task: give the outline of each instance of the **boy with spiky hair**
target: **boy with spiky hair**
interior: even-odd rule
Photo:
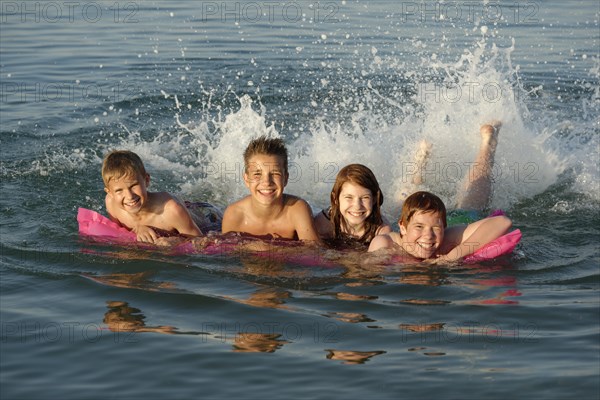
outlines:
[[[222,226],[222,232],[241,232],[259,236],[267,236],[299,240],[320,243],[313,221],[311,209],[307,202],[298,197],[282,193],[289,179],[287,150],[282,139],[262,136],[250,142],[244,153],[245,169],[243,179],[251,194],[232,204],[225,210]]]

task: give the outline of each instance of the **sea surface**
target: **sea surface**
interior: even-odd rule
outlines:
[[[0,237],[0,398],[5,399],[51,399],[256,398],[600,399],[600,53],[600,4],[596,1],[209,1],[111,1],[4,1],[0,3]],[[76,216],[79,206],[105,213],[101,158],[111,149],[129,149],[141,155],[151,176],[151,190],[169,191],[188,201],[207,201],[221,208],[247,194],[242,179],[242,152],[251,138],[264,134],[283,137],[290,151],[290,181],[285,191],[304,197],[317,212],[326,207],[336,172],[347,163],[360,162],[374,170],[384,192],[383,214],[391,221],[398,220],[397,194],[415,172],[413,154],[419,139],[434,143],[422,188],[439,194],[450,207],[455,201],[477,150],[479,125],[494,118],[502,121],[494,173],[492,208],[504,208],[524,237],[512,255],[473,265],[408,265],[370,262],[365,254],[324,251],[311,260],[254,256],[250,254],[176,255],[163,251],[96,243],[79,237]]]

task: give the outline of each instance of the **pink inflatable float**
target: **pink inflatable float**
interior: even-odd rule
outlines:
[[[131,244],[136,242],[136,235],[132,232],[94,211],[83,208],[79,208],[77,218],[79,225],[79,234],[83,236],[89,237],[97,241],[118,244]],[[468,264],[475,263],[496,258],[505,254],[511,253],[519,242],[522,236],[521,231],[517,229],[489,243],[472,254],[465,257],[463,262]],[[176,247],[173,252],[180,254],[199,253],[188,241]],[[226,253],[228,249],[220,249],[218,245],[210,245],[202,252],[205,254],[221,254]],[[225,246],[231,247],[231,244],[223,244]]]

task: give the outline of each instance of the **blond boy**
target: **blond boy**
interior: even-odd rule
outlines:
[[[310,207],[305,201],[297,197],[282,193],[288,181],[288,161],[287,152],[284,142],[280,139],[263,137],[254,140],[249,144],[244,153],[245,172],[243,176],[245,184],[251,194],[232,204],[225,210],[222,226],[222,232],[242,232],[258,236],[267,235],[279,238],[295,239],[320,243],[314,224]]]
[[[111,219],[136,233],[138,241],[163,245],[170,244],[170,241],[163,237],[174,234],[191,237],[202,235],[201,231],[192,219],[186,208],[170,194],[165,192],[149,192],[147,188],[150,182],[150,176],[146,171],[142,161],[138,155],[130,151],[121,150],[108,153],[103,161],[102,172],[106,195],[105,200],[107,211]]]

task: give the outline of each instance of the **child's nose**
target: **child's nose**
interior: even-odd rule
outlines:
[[[430,238],[435,237],[435,233],[433,229],[431,228],[427,229],[426,228],[425,233],[426,237]]]
[[[271,174],[267,173],[261,175],[261,181],[265,183],[269,183],[273,181],[272,177],[273,178]]]

